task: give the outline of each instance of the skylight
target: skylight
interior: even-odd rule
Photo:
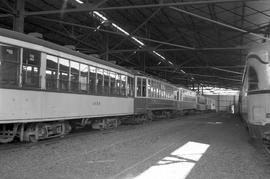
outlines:
[[[79,0],[75,0],[77,3],[81,4],[85,3],[83,1]]]
[[[100,13],[96,11],[93,11],[93,15],[94,14],[100,18],[104,21],[107,21],[108,19]]]
[[[152,52],[161,58],[161,59],[165,60],[165,57],[158,53],[159,52],[154,51]]]
[[[208,87],[203,87],[203,91],[204,95],[234,95],[238,96],[239,92],[238,90],[228,89],[224,88],[220,88],[211,86],[206,86]],[[193,89],[199,90],[196,87]]]
[[[120,27],[114,23],[112,23],[113,27],[114,27],[118,30],[125,34],[125,35],[129,36],[130,34]]]
[[[130,37],[139,44],[141,45],[139,46],[144,46],[145,44],[136,38],[134,37]]]

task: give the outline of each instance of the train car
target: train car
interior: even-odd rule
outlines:
[[[177,98],[177,88],[173,85],[163,81],[163,80],[153,78],[153,77],[143,75],[139,74],[141,75],[135,75],[135,87],[134,112],[136,114],[146,114],[149,119],[153,119],[155,117],[153,116],[162,115],[170,115],[176,110]]]
[[[200,111],[204,111],[207,109],[206,105],[207,107],[206,101],[207,103],[206,97],[201,95],[197,95],[197,110]]]
[[[35,141],[46,138],[63,135],[71,130],[70,123],[76,123],[81,126],[91,123],[96,127],[103,127],[110,123],[112,118],[116,116],[126,116],[134,114],[134,74],[128,70],[119,66],[98,59],[40,39],[23,34],[3,29],[0,29],[0,136],[0,142],[4,143],[12,141],[16,135],[23,141]],[[92,119],[101,118],[105,119],[96,123]]]
[[[196,93],[190,90],[182,88],[180,89],[166,81],[143,74],[139,74],[108,62],[78,52],[31,36],[4,29],[0,29],[0,95],[1,99],[0,104],[0,143],[6,143],[12,141],[16,136],[21,141],[30,141],[34,142],[43,139],[65,135],[71,130],[71,126],[82,127],[89,125],[96,129],[101,129],[119,125],[120,121],[136,118],[142,116],[152,119],[156,115],[165,115],[168,117],[175,111],[196,110]]]
[[[243,79],[243,84],[239,99],[240,113],[247,125],[250,135],[254,138],[264,139],[269,141],[270,137],[270,73],[269,58],[270,46],[269,42],[257,47],[258,48],[251,49],[247,56],[245,69]]]

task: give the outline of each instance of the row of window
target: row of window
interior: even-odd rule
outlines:
[[[90,94],[117,96],[127,96],[131,97],[134,96],[134,78],[121,74],[96,67],[51,55],[46,55],[46,72],[45,77],[47,90],[57,91],[76,92]],[[22,51],[22,67],[20,70],[20,48],[13,46],[4,44],[0,44],[0,86],[17,87],[19,86],[27,88],[41,88],[41,78],[40,74],[41,64],[41,53],[37,51],[25,48]],[[189,101],[195,100],[196,99],[183,91],[179,92],[178,89],[156,80],[137,77],[137,84],[136,93],[138,97],[145,97],[165,99],[171,99]]]
[[[46,78],[46,88],[50,90],[58,89],[62,91],[69,91],[86,93],[93,94],[103,95],[118,96],[133,96],[134,83],[134,79],[128,76],[124,75],[114,72],[88,65],[50,55],[47,55]]]
[[[179,91],[178,89],[161,82],[156,80],[143,78],[144,77],[136,77],[137,81],[136,94],[137,97],[146,97],[164,99],[172,99],[190,102],[195,102],[196,100],[196,95],[194,92],[187,90],[183,89]]]
[[[46,73],[45,77],[47,90],[60,91],[76,92],[101,95],[122,96],[134,96],[134,78],[114,72],[70,60],[50,55],[47,55],[46,66]],[[41,88],[41,78],[40,74],[41,64],[41,53],[34,50],[24,48],[22,51],[22,68],[20,68],[20,48],[13,46],[4,44],[0,44],[0,85],[10,87]]]
[[[148,97],[153,98],[168,99],[179,99],[177,96],[178,89],[176,88],[174,88],[168,85],[156,80],[143,78],[141,77],[137,77],[137,87],[136,91],[137,97]],[[147,95],[148,93],[148,96]]]

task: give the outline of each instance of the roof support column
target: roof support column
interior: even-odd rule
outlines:
[[[23,34],[24,30],[24,24],[25,4],[25,0],[16,0],[15,9],[16,11],[13,23],[13,30],[15,31],[22,32]]]
[[[106,52],[106,56],[105,57],[106,61],[109,61],[109,52],[108,54],[109,50],[109,35],[107,34],[105,34],[106,42],[105,41],[106,45],[105,43]]]

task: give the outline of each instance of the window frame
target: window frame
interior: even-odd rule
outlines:
[[[249,66],[248,68],[247,81],[247,87],[248,91],[255,91],[259,90],[259,81],[258,74],[254,67],[253,66]],[[253,74],[253,78],[255,77],[255,81],[253,82],[251,82],[251,71]],[[255,76],[254,75],[255,73]]]

